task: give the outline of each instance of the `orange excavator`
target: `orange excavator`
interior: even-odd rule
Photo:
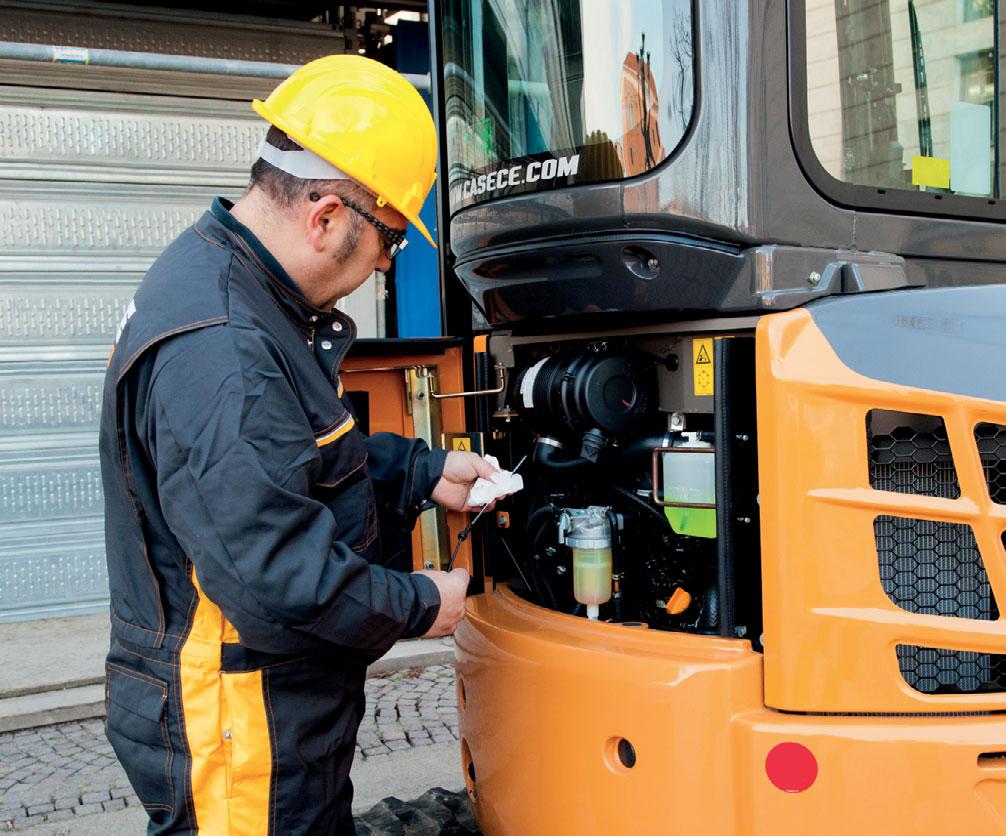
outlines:
[[[491,452],[509,469],[520,462],[525,488],[482,518],[470,540],[475,586],[457,641],[461,754],[472,805],[486,834],[1006,834],[1006,627],[997,604],[1006,598],[1006,327],[1006,253],[1000,35],[1006,25],[1001,4],[976,0],[708,0],[434,0],[430,10],[435,53],[434,94],[441,135],[441,245],[451,333],[474,333],[465,397],[449,402],[456,426],[445,443]]]

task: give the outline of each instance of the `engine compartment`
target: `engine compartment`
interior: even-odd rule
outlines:
[[[505,371],[506,386],[480,414],[488,447],[508,469],[521,462],[526,489],[498,505],[494,523],[481,532],[487,573],[533,603],[574,616],[620,624],[750,639],[758,649],[761,635],[753,339],[750,333],[613,334],[602,338],[493,336],[489,349],[490,362]]]

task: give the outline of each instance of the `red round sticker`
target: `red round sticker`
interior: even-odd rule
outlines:
[[[818,764],[812,752],[801,744],[793,742],[784,742],[773,747],[766,757],[765,766],[766,773],[771,782],[779,789],[786,792],[797,793],[807,789],[815,782],[818,772]]]

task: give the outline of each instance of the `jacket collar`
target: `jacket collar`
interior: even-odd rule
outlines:
[[[209,211],[196,223],[197,231],[230,247],[235,247],[243,252],[277,303],[296,324],[309,331],[328,326],[335,321],[341,322],[345,336],[355,337],[356,327],[352,319],[337,309],[325,310],[317,307],[307,300],[297,284],[274,256],[248,227],[241,223],[231,212],[234,203],[222,197],[215,197]]]

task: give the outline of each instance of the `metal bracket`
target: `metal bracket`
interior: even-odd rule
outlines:
[[[433,393],[435,388],[437,371],[435,367],[419,366],[405,369],[412,414],[414,437],[423,439],[432,449],[441,436],[442,426],[440,407]],[[424,566],[429,569],[440,569],[444,567],[449,553],[449,537],[445,510],[438,507],[421,512],[419,520]]]
[[[715,454],[716,450],[713,446],[700,448],[661,446],[652,449],[652,497],[655,504],[661,507],[673,507],[695,509],[716,509],[716,503],[700,503],[676,501],[666,501],[660,498],[659,485],[659,472],[660,460],[663,453]]]
[[[505,387],[505,370],[503,364],[498,364],[495,366],[497,373],[498,384],[497,388],[480,390],[441,394],[431,390],[431,397],[437,400],[451,398],[479,396],[483,395],[498,394],[504,391]]]

